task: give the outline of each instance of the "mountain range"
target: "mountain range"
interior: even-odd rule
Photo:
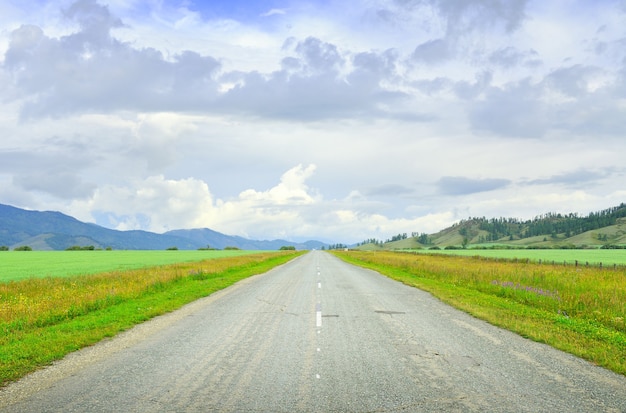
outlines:
[[[0,204],[0,245],[13,249],[22,246],[28,246],[35,250],[63,250],[75,246],[92,246],[97,249],[107,248],[129,250],[156,250],[174,248],[189,250],[203,248],[223,249],[229,247],[250,250],[276,250],[284,246],[293,246],[297,249],[320,249],[327,245],[318,241],[307,241],[303,243],[296,243],[284,240],[252,240],[237,236],[226,235],[207,228],[174,230],[161,234],[138,230],[122,231],[109,229],[95,224],[82,222],[72,217],[59,212],[26,210],[7,205]]]
[[[98,249],[155,250],[173,248],[189,250],[203,248],[223,249],[229,247],[250,250],[277,250],[284,246],[291,246],[301,250],[348,247],[342,244],[330,245],[314,240],[298,243],[282,240],[252,240],[237,236],[227,235],[207,228],[174,230],[161,234],[141,230],[121,231],[109,229],[90,223],[85,223],[59,212],[26,210],[7,205],[0,204],[0,247],[16,248],[22,246],[28,246],[35,250],[62,250],[75,246],[92,246]],[[540,215],[530,220],[521,220],[513,218],[494,218],[476,217],[463,220],[434,234],[400,234],[385,242],[372,239],[352,246],[361,249],[403,249],[422,248],[507,246],[520,248],[570,248],[626,246],[626,203],[618,206],[586,215],[550,213]]]

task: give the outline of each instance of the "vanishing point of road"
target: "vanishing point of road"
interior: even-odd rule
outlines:
[[[175,312],[154,319],[116,337],[80,351],[5,388],[0,390],[0,413],[13,412],[626,412],[626,378],[540,343],[536,343],[476,319],[439,302],[427,293],[391,280],[379,274],[350,265],[323,251],[313,251],[265,274],[254,276]]]

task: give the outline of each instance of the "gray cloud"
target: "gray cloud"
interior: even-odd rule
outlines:
[[[595,171],[584,169],[578,169],[573,171],[551,176],[546,178],[536,179],[523,182],[526,185],[541,185],[562,184],[571,187],[579,187],[595,183],[599,180],[603,179],[615,172],[613,169]]]
[[[544,80],[545,86],[553,89],[568,96],[579,98],[589,93],[589,85],[595,76],[602,74],[602,71],[596,67],[586,66],[580,65],[576,65],[557,69],[550,73]]]
[[[503,87],[493,87],[486,90],[484,100],[473,103],[469,111],[469,118],[472,126],[477,132],[486,131],[504,137],[542,138],[549,127],[549,123],[547,109],[540,99],[540,89],[528,78],[515,83],[508,84]]]
[[[407,97],[405,93],[386,89],[381,83],[396,76],[397,54],[392,50],[381,52],[362,52],[348,58],[335,45],[313,37],[295,43],[293,51],[296,55],[282,59],[282,70],[269,74],[254,72],[221,72],[221,65],[217,59],[186,50],[167,59],[162,53],[150,48],[136,49],[111,37],[109,31],[118,21],[110,18],[107,9],[86,1],[68,16],[76,17],[80,11],[82,31],[57,39],[49,37],[37,26],[23,26],[13,32],[4,66],[17,80],[17,86],[29,96],[22,107],[22,117],[29,118],[122,110],[163,111],[186,111],[241,114],[307,120],[334,118],[364,114],[375,117],[397,116],[390,109]],[[431,119],[420,115],[409,117],[400,110],[397,114],[407,120]],[[236,85],[224,93],[219,91],[224,81]],[[343,74],[348,59],[352,62],[353,71]],[[89,10],[91,19],[83,16]],[[87,27],[93,21],[97,28]]]
[[[477,42],[482,43],[485,37],[494,32],[502,32],[505,36],[520,28],[526,17],[527,0],[471,0],[467,1],[443,0],[410,0],[408,1],[396,1],[404,7],[419,13],[424,13],[424,8],[429,9],[440,19],[439,25],[431,24],[435,27],[444,26],[444,30],[429,30],[433,34],[440,37],[420,44],[415,49],[411,57],[414,61],[430,64],[438,64],[464,56],[475,60],[477,53]],[[509,62],[513,56],[507,56]]]
[[[492,80],[493,76],[492,72],[485,71],[476,75],[476,80],[473,84],[465,81],[460,81],[454,86],[454,90],[457,96],[463,99],[474,99],[480,95],[484,91],[488,88]]]
[[[462,177],[443,176],[437,183],[439,190],[442,194],[455,196],[462,195],[467,195],[475,193],[491,191],[504,188],[512,182],[506,179],[474,179]]]
[[[314,37],[309,37],[298,43],[295,50],[302,59],[308,70],[312,73],[323,73],[336,72],[345,64],[345,60],[340,54],[336,46],[330,43],[322,41]]]
[[[56,170],[35,170],[22,174],[16,174],[13,179],[13,183],[25,191],[37,191],[46,193],[62,199],[70,200],[87,198],[92,196],[97,186],[93,183],[86,182],[74,171],[70,168],[66,167],[61,167]]]
[[[498,26],[503,28],[507,33],[518,29],[526,18],[525,12],[529,0],[467,0],[463,1],[449,0],[394,0],[390,6],[378,10],[377,14],[383,21],[395,22],[408,12],[420,15],[428,15],[433,12],[440,17],[444,25],[447,37],[457,37],[472,31],[481,31]]]
[[[421,92],[427,95],[434,95],[441,92],[446,90],[452,88],[454,83],[451,79],[442,77],[437,77],[433,79],[427,79],[417,80],[411,84]]]
[[[313,38],[309,38],[297,43],[294,49],[296,55],[282,60],[283,69],[266,75],[257,72],[233,74],[227,76],[238,85],[216,100],[214,110],[219,111],[237,112],[248,115],[299,120],[316,120],[326,118],[332,119],[357,116],[388,117],[403,116],[402,103],[410,98],[406,93],[387,89],[382,85],[383,81],[393,78],[396,74],[395,67],[397,56],[393,50],[388,50],[381,53],[371,52],[358,53],[351,60],[353,70],[346,75],[340,74],[340,70],[346,63],[346,59],[335,45]],[[408,119],[421,121],[432,119],[428,116],[414,113]]]
[[[109,39],[109,32],[111,28],[123,27],[124,25],[121,20],[110,13],[108,7],[99,4],[94,0],[77,0],[67,9],[63,11],[63,15],[70,20],[76,21],[82,29],[85,36],[94,39],[99,38],[100,42],[96,43],[106,43]],[[78,41],[81,38],[73,38]]]
[[[73,153],[69,151],[48,148],[44,151],[23,151],[19,150],[7,151],[0,151],[0,173],[12,175],[12,183],[23,191],[36,191],[46,193],[62,199],[86,198],[92,195],[96,185],[92,182],[85,181],[83,176],[84,169],[93,158],[86,153],[82,152]]]
[[[414,61],[429,64],[436,64],[441,63],[453,57],[451,50],[447,41],[443,39],[434,39],[421,44],[416,47],[411,57]]]
[[[24,117],[55,116],[76,112],[80,113],[130,109],[156,110],[173,109],[198,109],[216,95],[217,84],[213,77],[220,65],[217,60],[188,51],[173,57],[173,61],[166,61],[161,53],[153,49],[137,50],[108,36],[105,40],[99,30],[94,36],[91,29],[57,39],[49,38],[37,26],[23,26],[13,32],[9,49],[6,54],[4,67],[14,74],[18,86],[30,97],[21,110]]]
[[[520,51],[515,48],[516,47],[508,46],[507,47],[501,48],[490,53],[488,57],[488,62],[495,65],[508,69],[520,66],[533,67],[539,67],[542,63],[536,50]]]
[[[466,33],[473,30],[482,30],[496,26],[502,26],[507,33],[518,29],[526,17],[525,10],[527,6],[528,0],[471,0],[460,2],[453,0],[431,0],[431,4],[435,5],[447,23],[447,33],[455,35]]]

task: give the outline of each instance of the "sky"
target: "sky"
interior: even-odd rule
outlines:
[[[59,211],[84,221],[119,230],[141,229],[161,233],[172,229],[205,228],[253,239],[317,240],[349,244],[372,238],[384,240],[401,233],[434,233],[468,217],[529,219],[548,212],[586,214],[626,203],[626,0],[319,0],[210,0],[3,0],[0,4],[0,202],[25,209]]]

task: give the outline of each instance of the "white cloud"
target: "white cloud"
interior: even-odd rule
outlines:
[[[276,15],[283,15],[287,14],[287,10],[286,9],[282,9],[274,8],[268,11],[261,14],[261,17],[268,17]]]
[[[444,222],[451,223],[449,214],[437,215],[439,221],[429,221],[436,215],[414,219],[392,219],[376,213],[371,213],[349,197],[344,200],[326,200],[305,182],[314,175],[315,165],[297,165],[283,174],[278,184],[264,191],[248,189],[231,199],[215,199],[205,182],[192,178],[176,180],[166,178],[161,175],[150,176],[143,180],[136,180],[124,186],[105,186],[98,189],[89,200],[73,202],[69,209],[77,217],[121,230],[146,229],[157,232],[181,228],[210,228],[225,231],[230,234],[246,236],[258,239],[278,238],[305,239],[314,231],[324,239],[331,240],[348,231],[355,236],[366,238],[368,233],[383,237],[389,232],[400,231],[407,226],[420,225],[427,229]],[[84,211],[92,211],[90,215]]]

